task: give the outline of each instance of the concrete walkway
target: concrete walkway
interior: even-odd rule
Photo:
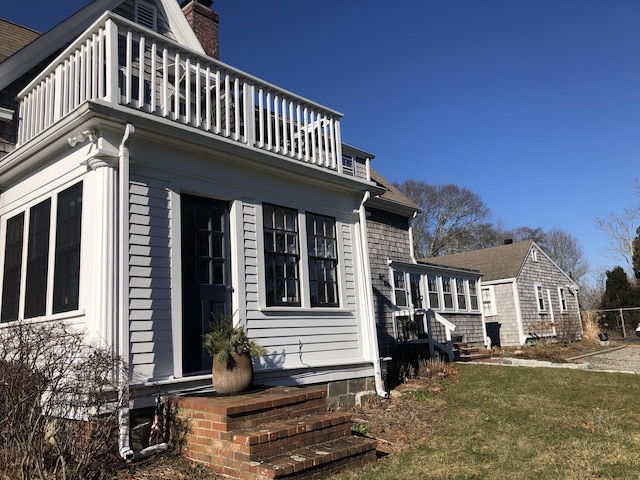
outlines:
[[[620,346],[606,350],[591,354],[584,355],[567,359],[569,363],[554,363],[554,362],[511,357],[500,358],[496,357],[480,360],[474,363],[531,367],[565,368],[609,372],[640,374],[640,346]]]

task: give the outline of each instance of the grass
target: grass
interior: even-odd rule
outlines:
[[[493,478],[526,479],[553,479],[572,480],[638,478],[640,470],[640,411],[637,407],[640,396],[640,377],[632,375],[545,368],[523,368],[460,364],[459,381],[448,386],[437,398],[445,404],[444,421],[436,427],[428,443],[403,454],[390,456],[365,469],[354,473],[351,478],[366,479],[404,479],[408,478],[465,480]]]

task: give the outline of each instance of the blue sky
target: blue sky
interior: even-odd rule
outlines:
[[[220,16],[221,59],[227,63],[343,113],[342,140],[377,155],[372,166],[393,182],[416,178],[432,184],[454,183],[479,194],[505,228],[523,226],[563,229],[578,238],[592,266],[610,268],[616,264],[599,253],[606,240],[594,225],[594,218],[640,202],[634,187],[640,161],[640,6],[638,0],[340,0],[215,0],[213,8]],[[43,31],[87,3],[75,0],[60,2],[37,0],[25,4],[13,1],[3,6],[0,17]]]

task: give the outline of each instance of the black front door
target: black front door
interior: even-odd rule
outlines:
[[[182,194],[181,199],[182,231],[182,300],[183,306],[182,329],[183,340],[182,345],[183,373],[187,374],[211,369],[212,362],[209,353],[203,349],[202,335],[208,331],[208,325],[213,313],[231,314],[229,259],[229,204],[225,202]]]

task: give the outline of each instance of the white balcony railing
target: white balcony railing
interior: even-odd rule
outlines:
[[[342,173],[340,129],[340,114],[212,59],[191,51],[168,39],[107,11],[99,20],[73,43],[19,94],[20,110],[18,145],[24,144],[73,111],[84,102],[98,100],[131,108],[205,131],[245,145]]]

